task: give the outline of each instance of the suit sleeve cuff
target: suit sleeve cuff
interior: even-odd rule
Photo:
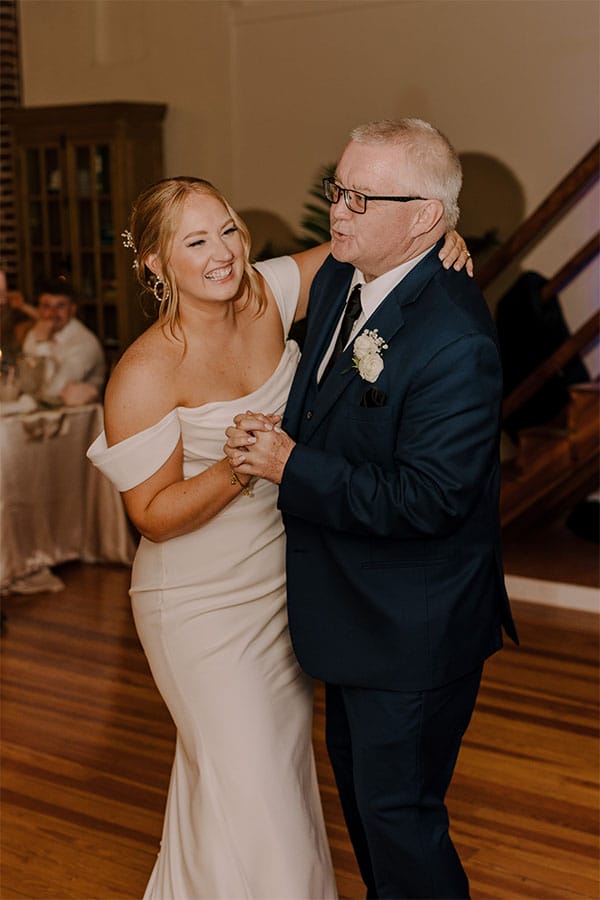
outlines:
[[[300,517],[309,521],[321,522],[322,518],[319,512],[322,507],[323,488],[322,477],[328,470],[328,461],[331,462],[331,457],[324,452],[310,448],[300,444],[296,444],[286,464],[279,490],[278,506],[285,513]],[[328,493],[326,487],[324,493]]]

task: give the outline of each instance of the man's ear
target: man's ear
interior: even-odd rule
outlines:
[[[444,211],[443,205],[441,201],[436,199],[429,199],[421,205],[413,223],[414,235],[422,235],[433,231],[439,224],[442,219]]]

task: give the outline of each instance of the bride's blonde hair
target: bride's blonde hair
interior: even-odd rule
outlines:
[[[258,276],[250,263],[251,238],[247,227],[219,190],[206,180],[190,176],[180,176],[160,180],[144,190],[134,202],[130,218],[129,234],[130,244],[135,254],[134,264],[140,285],[158,300],[156,287],[157,279],[145,262],[152,253],[158,257],[163,285],[160,293],[163,299],[159,302],[157,321],[175,337],[175,328],[179,323],[179,296],[175,277],[169,263],[173,238],[179,224],[186,199],[192,194],[204,195],[214,197],[224,206],[239,232],[244,252],[244,270],[241,287],[248,289],[247,304],[255,303],[259,313],[264,304],[264,296]]]

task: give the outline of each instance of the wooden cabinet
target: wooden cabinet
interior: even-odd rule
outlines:
[[[80,297],[79,317],[97,334],[112,360],[150,323],[141,306],[140,289],[132,269],[132,252],[122,246],[121,232],[127,227],[131,204],[142,189],[163,176],[162,123],[166,109],[164,104],[116,102],[94,104],[21,108],[4,111],[4,122],[13,127],[19,250],[20,287],[29,300],[36,301],[41,280],[67,273],[72,279]]]

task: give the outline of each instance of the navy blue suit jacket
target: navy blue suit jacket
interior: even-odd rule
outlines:
[[[498,512],[500,411],[502,395],[501,367],[493,324],[481,292],[465,272],[445,271],[437,258],[438,244],[385,299],[365,327],[376,328],[389,346],[383,353],[384,368],[373,386],[362,379],[352,364],[352,345],[343,353],[320,391],[315,377],[347,295],[354,267],[328,258],[314,280],[309,305],[304,351],[288,401],[283,427],[297,442],[286,465],[278,499],[287,529],[287,571],[290,632],[298,659],[307,672],[332,683],[394,690],[418,690],[434,688],[470,672],[502,645],[501,625],[517,640],[504,585]],[[372,388],[380,390],[379,405],[364,405]]]

